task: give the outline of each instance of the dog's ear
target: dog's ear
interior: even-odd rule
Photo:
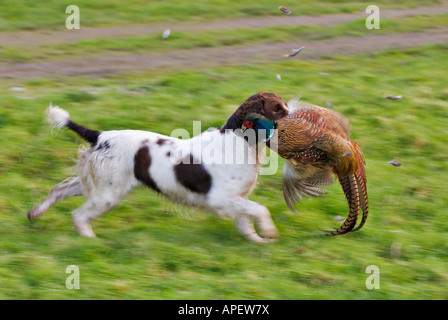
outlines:
[[[279,97],[275,94],[273,94],[265,95],[267,94],[263,95],[264,106],[264,110],[265,116],[269,119],[273,120],[277,120],[284,117],[288,115],[288,108],[286,103]]]

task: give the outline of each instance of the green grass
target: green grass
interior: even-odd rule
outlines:
[[[448,95],[446,80],[448,46],[428,46],[419,48],[353,57],[334,57],[330,59],[310,61],[292,59],[279,63],[153,74],[99,78],[94,77],[23,81],[4,80],[0,81],[0,165],[0,299],[429,299],[448,299],[447,243],[448,225],[447,165]],[[331,100],[335,110],[348,116],[352,127],[352,138],[360,143],[366,156],[370,217],[361,232],[326,239],[315,236],[340,225],[334,219],[337,215],[346,216],[348,208],[340,187],[334,183],[323,198],[304,199],[297,207],[299,215],[292,214],[283,202],[281,188],[281,169],[275,176],[262,176],[258,187],[250,198],[269,207],[282,238],[276,243],[261,245],[248,242],[241,237],[232,223],[203,212],[175,207],[144,188],[139,188],[127,196],[120,206],[93,222],[98,239],[86,239],[78,236],[71,225],[70,212],[82,204],[82,198],[72,198],[57,204],[44,216],[31,225],[26,219],[26,211],[46,195],[56,183],[71,175],[77,148],[82,141],[71,132],[52,132],[43,121],[45,107],[51,102],[69,110],[74,120],[92,128],[103,130],[131,128],[155,131],[169,135],[174,128],[186,128],[191,132],[193,120],[201,120],[203,129],[220,126],[240,102],[260,89],[277,93],[286,100],[300,93],[303,100],[322,105]],[[66,267],[75,264],[80,268],[81,290],[65,289]],[[377,264],[381,273],[380,290],[367,290],[365,268]],[[387,94],[402,94],[404,99],[394,101],[382,98]],[[394,158],[405,165],[398,168],[386,163]],[[27,89],[22,92],[6,90],[19,85]],[[276,73],[282,74],[282,82],[275,79]]]
[[[448,15],[443,15],[402,17],[397,19],[381,19],[381,29],[373,31],[366,29],[364,19],[338,24],[330,28],[322,26],[274,27],[251,29],[221,30],[212,30],[192,32],[173,31],[168,40],[162,40],[160,34],[153,34],[145,36],[116,38],[112,39],[85,40],[67,44],[47,45],[36,47],[31,50],[5,45],[0,52],[0,64],[43,61],[53,61],[57,59],[69,59],[73,57],[93,57],[108,54],[146,54],[175,52],[180,49],[187,49],[236,45],[250,46],[267,40],[271,42],[297,41],[301,42],[350,36],[356,36],[360,37],[375,34],[387,34],[409,32],[416,32],[435,31],[439,29],[448,27]]]
[[[228,1],[217,0],[209,1],[203,0],[187,1],[183,0],[159,1],[134,0],[130,1],[113,0],[103,1],[75,0],[68,3],[55,0],[47,0],[44,4],[31,0],[3,0],[1,4],[0,17],[0,30],[60,29],[65,28],[65,21],[69,14],[64,13],[67,5],[76,5],[80,8],[81,25],[87,27],[106,26],[116,24],[155,23],[174,21],[186,21],[190,22],[225,19],[252,16],[261,16],[283,14],[277,9],[280,5],[290,8],[297,15],[311,15],[348,12],[356,12],[364,9],[372,3],[368,1],[349,1],[333,0],[317,1],[307,0],[301,1],[285,0],[280,3],[274,3],[268,0],[253,1],[249,0],[241,0],[230,5]],[[423,2],[416,0],[387,0],[380,3],[380,8],[405,8],[446,3],[446,0],[428,0]]]

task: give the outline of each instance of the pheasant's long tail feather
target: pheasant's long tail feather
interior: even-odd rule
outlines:
[[[348,218],[345,220],[343,225],[335,231],[327,235],[337,235],[346,233],[356,231],[362,228],[366,221],[368,216],[368,200],[366,182],[366,176],[364,164],[365,164],[364,156],[359,146],[356,142],[352,142],[353,152],[353,159],[349,168],[349,173],[338,176],[341,186],[348,201],[350,209]],[[362,209],[362,218],[360,224],[355,228],[359,213]]]
[[[362,228],[366,221],[368,216],[368,200],[366,182],[366,177],[363,159],[360,156],[360,167],[357,174],[356,175],[356,180],[358,185],[360,202],[361,207],[363,214],[362,219],[358,227],[352,229],[353,232],[358,230]]]
[[[338,177],[343,190],[349,203],[350,208],[348,217],[344,222],[341,227],[334,231],[325,235],[329,236],[341,235],[351,231],[356,225],[359,213],[361,207],[360,202],[360,197],[358,185],[357,180],[355,174],[350,174],[343,177]]]

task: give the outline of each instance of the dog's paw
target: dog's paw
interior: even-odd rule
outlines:
[[[95,238],[96,236],[92,229],[90,225],[86,224],[84,225],[75,225],[75,228],[81,236],[89,238]]]
[[[277,229],[277,228],[273,227],[275,228],[264,229],[260,230],[260,233],[263,238],[270,240],[275,240],[279,238],[279,233]]]
[[[278,233],[275,229],[276,232],[271,233],[271,236],[273,237],[268,237],[264,236],[262,237],[256,233],[245,235],[246,239],[247,239],[254,242],[261,243],[267,243],[274,242],[278,240]]]
[[[257,233],[253,233],[251,234],[245,235],[246,239],[247,239],[254,242],[260,243],[264,243],[268,242],[267,239],[260,237]]]
[[[74,215],[73,218],[73,224],[75,228],[81,236],[91,238],[95,238],[96,236],[92,229],[90,224],[88,222],[82,221],[78,221],[80,220],[78,216]]]
[[[39,213],[38,206],[33,206],[27,213],[27,217],[30,222],[32,222],[40,215]]]

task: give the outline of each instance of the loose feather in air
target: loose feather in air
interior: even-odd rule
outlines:
[[[163,32],[162,39],[165,39],[169,37],[171,32],[170,29],[167,29]]]
[[[298,49],[293,49],[290,54],[286,54],[282,56],[286,57],[293,57],[295,56],[305,48],[305,46],[303,46]]]
[[[280,6],[279,8],[285,15],[289,15],[293,12],[291,10],[285,7]]]
[[[402,96],[400,95],[395,96],[393,95],[389,95],[384,97],[387,99],[396,100],[398,100],[402,98]]]
[[[389,163],[396,167],[400,167],[404,164],[402,163],[398,163],[394,158],[393,160],[388,162]]]

